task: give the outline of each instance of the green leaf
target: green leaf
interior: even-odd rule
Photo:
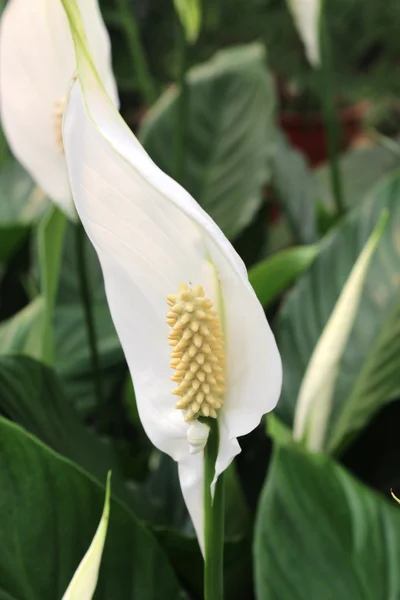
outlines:
[[[276,152],[273,159],[272,168],[272,182],[280,203],[285,212],[292,230],[298,242],[309,244],[315,242],[317,238],[315,206],[318,194],[313,173],[308,167],[303,155],[289,144],[283,134],[278,134]]]
[[[249,279],[260,302],[265,307],[278,298],[281,293],[300,275],[309,268],[319,251],[317,245],[303,246],[287,249],[280,252],[259,262],[249,270]]]
[[[185,32],[186,39],[191,44],[195,43],[200,32],[201,24],[201,0],[174,0],[175,9],[180,19]]]
[[[354,148],[345,153],[340,160],[340,169],[344,195],[346,205],[350,207],[355,205],[362,201],[365,196],[376,183],[378,181],[392,172],[399,166],[399,155],[384,146],[379,144],[365,148]],[[335,210],[335,204],[332,194],[332,190],[330,182],[329,165],[324,165],[315,171],[315,175],[318,186],[319,197],[326,207],[332,214]]]
[[[255,44],[221,50],[207,63],[191,70],[188,75],[189,105],[185,153],[185,173],[181,183],[213,218],[229,238],[235,237],[250,223],[262,203],[262,189],[270,177],[270,161],[274,146],[275,131],[274,122],[275,100],[272,79],[265,65],[265,55],[262,45]],[[175,127],[179,105],[178,91],[174,86],[164,94],[149,113],[141,129],[140,138],[144,146],[158,166],[170,175],[174,174],[174,151]]]
[[[0,324],[0,355],[9,354],[19,354],[41,360],[43,355],[43,337],[45,318],[45,302],[43,298],[39,296],[18,313]]]
[[[400,247],[398,242],[400,234],[400,172],[379,184],[362,204],[355,208],[322,243],[321,252],[310,269],[300,280],[291,293],[281,315],[279,342],[285,373],[282,396],[277,408],[277,415],[288,425],[292,426],[295,403],[308,362],[354,264],[385,208],[389,211],[389,220],[371,263],[356,319],[341,361],[333,398],[332,411],[327,431],[326,446],[329,452],[337,451],[352,435],[366,424],[375,412],[400,394]]]
[[[118,457],[111,442],[100,440],[81,423],[77,414],[63,393],[59,380],[49,368],[33,360],[20,356],[2,356],[0,360],[0,412],[26,429],[51,448],[77,464],[99,482],[103,483],[109,470],[113,470],[113,494],[122,502],[134,509],[136,515],[144,520],[153,521],[158,515],[152,498],[141,488],[132,483],[128,489],[125,484]]]
[[[30,177],[16,161],[9,160],[0,172],[0,261],[7,260],[25,239],[31,228],[39,219],[48,206],[48,201],[42,191],[38,188]]]
[[[44,340],[43,361],[51,365],[54,359],[53,322],[53,318],[56,295],[59,279],[62,252],[67,221],[66,216],[54,205],[41,221],[38,228],[38,255],[41,285],[41,291],[45,301],[46,326],[44,333]]]
[[[0,597],[22,600],[52,600],[62,597],[96,530],[104,499],[104,489],[73,464],[52,451],[16,425],[0,418],[0,481],[2,518],[0,525]],[[119,502],[111,500],[111,516],[95,600],[106,600],[158,600],[184,597],[169,564],[153,536]]]
[[[257,600],[308,600],[313,599],[336,600],[396,600],[400,594],[400,512],[397,506],[393,505],[355,480],[342,468],[326,456],[314,454],[306,454],[294,447],[277,447],[259,505],[256,527],[254,553]]]
[[[92,411],[96,404],[92,376],[92,365],[87,337],[87,332],[77,272],[77,260],[75,248],[74,226],[68,223],[62,259],[62,266],[54,314],[55,322],[55,369],[63,380],[68,397],[85,413]],[[126,372],[126,362],[110,314],[105,294],[103,279],[97,255],[89,241],[85,239],[85,250],[90,280],[90,287],[99,348],[99,354],[104,397],[108,397],[121,382]]]

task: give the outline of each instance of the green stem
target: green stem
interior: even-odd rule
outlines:
[[[182,182],[185,170],[185,159],[186,131],[188,118],[189,96],[189,89],[187,80],[188,58],[188,44],[185,35],[184,28],[178,22],[178,44],[179,66],[179,97],[177,113],[176,132],[175,161],[175,178],[178,182]]]
[[[339,138],[340,130],[334,98],[333,73],[330,48],[329,37],[326,25],[324,6],[322,1],[320,20],[320,35],[321,65],[320,69],[321,81],[320,80],[322,106],[324,117],[330,167],[330,177],[333,196],[338,216],[342,215],[345,211],[345,209],[339,163]]]
[[[217,459],[219,443],[219,432],[218,423],[215,419],[210,419],[211,423],[209,439],[205,448],[204,457],[204,498],[205,520],[204,526],[205,542],[204,592],[204,600],[223,600],[223,560],[224,538],[224,489],[223,474],[220,475],[216,484],[214,498],[212,498],[210,487],[214,478],[216,459]]]
[[[77,265],[82,303],[83,306],[89,346],[92,370],[94,391],[97,400],[98,406],[102,406],[102,394],[99,357],[98,348],[92,301],[89,282],[89,271],[86,258],[85,245],[85,231],[79,222],[75,227],[76,249]]]
[[[149,70],[140,36],[138,25],[129,0],[117,0],[120,13],[120,22],[125,32],[126,39],[131,58],[133,69],[137,79],[143,97],[148,106],[151,106],[158,97],[156,85]]]

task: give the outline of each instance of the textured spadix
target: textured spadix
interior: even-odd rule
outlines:
[[[249,283],[243,263],[221,231],[187,192],[154,164],[117,112],[94,69],[85,41],[81,20],[75,2],[64,0],[70,22],[77,53],[78,79],[71,89],[64,119],[64,147],[74,200],[83,224],[98,254],[102,267],[109,306],[134,382],[139,414],[146,432],[154,444],[177,461],[183,494],[202,545],[203,541],[203,458],[201,453],[191,454],[188,434],[198,448],[206,437],[206,431],[198,431],[185,421],[183,411],[175,408],[176,396],[172,395],[170,358],[168,341],[169,327],[165,321],[168,295],[176,294],[182,281],[190,288],[201,286],[224,328],[226,372],[224,402],[219,412],[220,445],[216,466],[216,478],[226,468],[240,449],[236,438],[255,429],[263,415],[275,406],[281,389],[281,363],[275,341],[260,305]]]
[[[61,0],[9,0],[1,18],[0,35],[0,105],[2,125],[12,152],[31,175],[36,182],[54,202],[71,217],[75,216],[62,146],[61,131],[64,99],[76,67],[74,51],[68,24]],[[78,0],[94,61],[107,89],[116,104],[118,98],[110,60],[110,43],[100,12],[97,0]]]

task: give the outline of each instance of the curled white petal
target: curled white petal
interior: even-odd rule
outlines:
[[[190,447],[189,454],[197,454],[203,451],[206,445],[209,436],[210,430],[209,426],[202,422],[197,420],[189,425],[187,432],[187,439],[189,443]]]
[[[224,405],[220,412],[220,448],[216,468],[216,477],[225,469],[240,450],[236,437],[249,433],[260,422],[262,415],[274,408],[280,393],[282,372],[279,352],[262,308],[250,286],[244,264],[220,229],[187,192],[155,165],[114,108],[95,71],[81,36],[75,35],[79,80],[72,86],[64,119],[63,139],[73,197],[81,220],[98,254],[102,267],[109,306],[134,382],[139,415],[146,431],[153,444],[177,461],[182,491],[200,541],[203,547],[203,472],[201,453],[190,455],[187,434],[188,426],[181,411],[175,409],[170,375],[166,297],[176,292],[182,281],[190,285],[200,284],[216,307],[222,297],[224,326],[226,337],[226,392]],[[79,14],[71,1],[62,0],[75,31]]]
[[[71,218],[77,218],[70,192],[64,154],[62,150],[61,128],[62,120],[61,101],[65,97],[76,66],[73,46],[67,19],[60,0],[9,0],[1,18],[0,31],[0,104],[2,125],[12,152],[48,196]],[[111,66],[109,38],[102,20],[97,0],[79,0],[87,37],[100,75],[114,102],[118,104],[118,96]]]

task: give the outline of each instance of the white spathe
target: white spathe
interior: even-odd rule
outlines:
[[[76,216],[70,192],[64,154],[60,146],[60,140],[55,125],[55,111],[61,108],[76,67],[74,49],[66,15],[60,0],[9,0],[1,18],[0,31],[0,111],[2,125],[12,152],[48,196],[71,218]],[[87,36],[96,66],[103,81],[115,104],[118,104],[118,96],[111,66],[109,38],[102,19],[97,0],[79,0]],[[61,128],[61,114],[58,122]]]
[[[100,566],[108,527],[110,508],[110,472],[107,478],[107,482],[104,506],[102,516],[94,537],[89,548],[78,567],[66,591],[63,596],[62,600],[92,600],[97,584]]]
[[[191,453],[187,435],[189,427],[181,411],[174,408],[176,399],[171,393],[174,385],[170,378],[168,330],[165,318],[168,309],[166,295],[176,293],[182,281],[190,285],[202,284],[207,296],[223,311],[226,343],[226,388],[225,403],[219,414],[220,446],[216,466],[216,477],[226,469],[240,449],[237,438],[250,432],[258,425],[263,415],[274,408],[280,395],[282,374],[280,355],[262,308],[249,282],[244,264],[220,229],[184,189],[155,165],[118,113],[96,74],[80,35],[74,34],[79,77],[72,87],[64,118],[64,145],[72,192],[78,213],[101,261],[109,307],[133,378],[140,418],[147,433],[154,445],[177,461],[182,490],[200,542],[203,547],[203,453]],[[64,0],[72,28],[79,33],[79,15],[71,2]]]
[[[303,42],[308,60],[313,67],[319,67],[321,62],[321,58],[319,38],[320,36],[320,15],[322,8],[322,0],[287,0],[290,9],[300,36]]]
[[[314,451],[322,451],[325,446],[329,420],[331,413],[336,381],[338,376],[340,365],[357,313],[370,263],[379,240],[388,218],[388,213],[384,212],[377,226],[359,256],[336,303],[331,315],[323,330],[311,357],[302,381],[296,406],[293,432],[295,440],[303,440],[308,449]]]

